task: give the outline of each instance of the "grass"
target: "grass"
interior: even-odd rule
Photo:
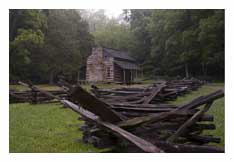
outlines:
[[[103,84],[101,83],[94,84],[98,87],[101,88],[114,88],[131,87],[144,87],[149,85],[154,82],[152,81],[148,81],[143,84],[127,85],[123,85],[111,83],[108,84],[108,83]],[[54,86],[47,84],[42,84],[40,85],[36,85],[36,87],[37,87],[44,90],[58,90],[61,88],[55,85]],[[12,89],[20,91],[29,90],[30,90],[30,89],[24,86],[20,85],[10,85],[9,88]],[[89,84],[85,85],[82,85],[82,87],[88,91],[91,89],[91,85],[87,85]]]
[[[60,105],[56,104],[49,104],[31,105],[27,103],[21,104],[11,104],[10,107],[10,152],[16,153],[23,152],[27,153],[36,152],[45,152],[49,153],[56,152],[65,152],[69,153],[78,152],[97,152],[102,151],[90,145],[82,143],[82,133],[78,129],[83,122],[78,120],[77,119],[78,115],[69,109],[63,109]]]
[[[82,133],[79,129],[80,125],[84,122],[77,120],[78,115],[69,109],[64,109],[58,104],[43,104],[33,105],[26,103],[21,103],[19,104],[10,104],[10,152],[23,152],[27,153],[32,152],[48,152],[52,153],[59,152],[57,153],[68,152],[100,152],[105,150],[95,148],[91,145],[82,143]],[[216,130],[208,131],[204,132],[204,134],[211,134],[217,137],[221,137],[221,142],[220,146],[224,146],[224,98],[223,98],[216,101],[212,106],[209,113],[213,114],[215,118]],[[174,104],[179,105],[186,103],[197,97],[201,95],[205,95],[218,89],[223,88],[224,84],[217,83],[215,84],[206,85],[199,89],[199,90],[178,98],[176,101],[170,102]],[[108,84],[103,85],[97,85],[98,87],[105,88],[112,88],[121,87],[120,85]],[[40,85],[38,86],[47,89],[55,88],[47,85]],[[90,90],[90,86],[87,85],[83,86],[86,90]],[[144,85],[136,85],[139,86],[146,86]],[[16,88],[22,88],[16,86]]]
[[[45,90],[57,90],[61,89],[57,86],[53,86],[46,84],[40,84],[42,85],[37,85],[37,87],[42,89]],[[20,85],[10,85],[9,88],[12,89],[20,91],[26,90],[30,90],[30,89],[24,86]]]

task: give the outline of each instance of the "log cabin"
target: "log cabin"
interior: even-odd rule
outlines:
[[[88,57],[86,67],[86,80],[89,82],[108,82],[121,83],[125,83],[127,84],[132,83],[137,76],[140,70],[139,66],[137,65],[135,60],[131,57],[129,55],[127,52],[109,48],[100,47],[96,47],[92,49],[92,54]]]

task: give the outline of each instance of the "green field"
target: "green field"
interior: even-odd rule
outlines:
[[[77,120],[78,115],[69,109],[65,109],[60,105],[55,103],[51,104],[43,104],[33,105],[26,103],[19,104],[10,104],[10,142],[9,140],[10,148],[10,152],[77,152],[99,152],[104,151],[94,147],[91,145],[82,143],[82,132],[78,129],[82,125],[82,121]],[[205,132],[204,131],[204,135],[208,133],[223,138],[220,146],[224,146],[224,99],[218,99],[213,105],[209,112],[215,116],[216,130]],[[179,98],[176,101],[170,102],[179,105],[185,103],[200,95],[205,95],[218,89],[223,88],[223,84],[211,84],[204,86],[197,91],[191,93]],[[109,85],[104,85],[101,87],[110,88],[114,87],[116,86],[111,84]],[[85,86],[86,89],[89,89],[89,86]],[[47,88],[52,89],[48,86]]]

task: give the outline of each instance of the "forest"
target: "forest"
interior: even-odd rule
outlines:
[[[224,46],[225,48],[224,39],[224,10],[155,10],[123,9],[122,13],[117,17],[109,17],[105,14],[105,10],[51,10],[43,9],[37,10],[9,9],[9,68],[10,84],[22,80],[30,80],[36,83],[48,83],[52,84],[61,75],[65,76],[74,81],[78,79],[82,79],[85,73],[85,66],[87,57],[91,54],[92,47],[97,46],[101,46],[128,51],[136,60],[142,69],[145,78],[156,79],[160,77],[194,77],[205,80],[214,81],[224,81]]]

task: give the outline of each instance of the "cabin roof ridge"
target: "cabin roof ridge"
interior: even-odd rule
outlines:
[[[136,62],[136,60],[130,56],[129,52],[121,50],[111,48],[103,47],[102,46],[104,55],[114,57],[112,58],[123,59],[127,61]]]

